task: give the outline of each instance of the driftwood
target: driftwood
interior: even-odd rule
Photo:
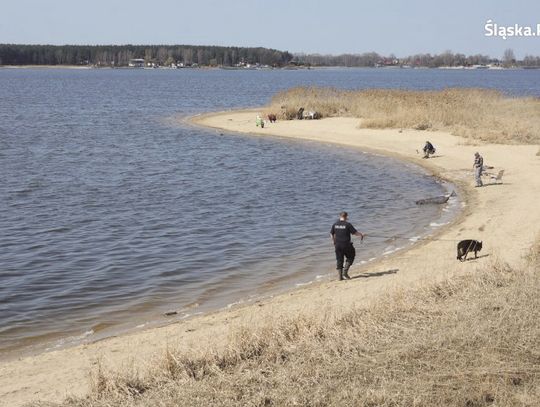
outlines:
[[[449,196],[437,196],[439,197],[435,197],[417,200],[415,203],[418,205],[433,204],[442,204],[446,203],[449,199]]]
[[[427,198],[418,200],[415,202],[417,205],[434,204],[444,204],[448,201],[451,196],[455,196],[457,195],[454,190],[451,194],[447,195],[443,195],[435,197]]]

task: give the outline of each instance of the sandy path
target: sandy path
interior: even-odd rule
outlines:
[[[313,121],[293,121],[270,124],[263,129],[254,127],[255,111],[240,111],[201,116],[193,120],[198,124],[225,130],[260,135],[265,134],[343,144],[400,157],[425,166],[435,173],[459,185],[467,206],[462,215],[453,223],[439,232],[439,239],[456,239],[475,238],[484,241],[483,258],[461,264],[455,257],[455,243],[442,241],[424,242],[363,268],[353,268],[351,275],[360,277],[347,282],[330,282],[315,284],[251,305],[218,312],[162,328],[156,328],[95,343],[11,361],[0,365],[0,406],[16,406],[35,399],[58,400],[70,394],[83,395],[89,388],[89,373],[100,361],[103,366],[120,369],[129,367],[142,368],[154,358],[161,356],[168,345],[188,348],[196,344],[211,342],[223,343],[230,331],[238,326],[250,326],[264,323],[284,315],[338,310],[373,300],[392,289],[413,286],[459,273],[470,272],[493,262],[505,262],[516,267],[522,263],[539,230],[540,218],[540,157],[536,156],[538,146],[479,145],[474,147],[461,138],[438,132],[357,129],[359,119],[336,118]],[[471,168],[475,150],[481,151],[486,164],[505,171],[502,185],[474,189]],[[421,160],[414,150],[422,145],[427,137],[435,144],[441,156],[428,160]],[[332,257],[332,250],[329,246],[328,255]]]

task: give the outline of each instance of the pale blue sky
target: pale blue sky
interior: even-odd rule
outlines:
[[[455,0],[451,1],[419,0],[382,0],[378,1],[332,0],[289,1],[281,0],[143,0],[1,0],[0,13],[0,43],[95,44],[183,44],[261,46],[297,52],[342,53],[359,53],[371,51],[402,56],[423,52],[439,53],[448,50],[469,54],[481,53],[500,58],[505,48],[513,48],[518,58],[528,54],[540,55],[540,37],[503,39],[484,37],[484,25],[489,18],[502,25],[540,25],[540,0]]]

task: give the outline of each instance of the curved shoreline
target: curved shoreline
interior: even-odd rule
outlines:
[[[294,282],[284,285],[269,288],[259,295],[252,297],[230,297],[226,303],[211,307],[202,308],[200,312],[196,312],[198,308],[194,310],[188,310],[189,306],[178,310],[170,309],[171,313],[166,320],[158,318],[161,314],[156,314],[157,318],[141,320],[134,317],[130,324],[126,323],[120,327],[112,328],[104,334],[100,331],[90,329],[80,334],[67,335],[47,342],[38,341],[22,348],[13,348],[7,355],[0,357],[0,362],[8,361],[22,357],[33,357],[46,352],[63,350],[85,344],[90,344],[106,340],[111,337],[135,334],[144,330],[159,328],[202,316],[220,312],[226,309],[234,308],[247,307],[256,302],[264,301],[275,296],[281,296],[306,286],[323,284],[334,279],[334,274],[327,271],[320,271],[323,275],[312,274],[310,281]],[[375,257],[370,259],[358,257],[352,269],[358,271],[372,267],[385,258],[402,254],[413,247],[435,238],[451,225],[458,220],[463,212],[462,208],[451,209],[450,217],[445,218],[442,209],[449,206],[441,204],[435,217],[429,219],[433,223],[437,223],[441,225],[429,229],[430,224],[426,224],[424,230],[419,233],[415,240],[402,238],[400,244],[395,244],[396,247],[387,252],[382,250]],[[437,182],[441,184],[449,195],[452,191],[451,186],[457,191],[462,191],[448,179],[434,174],[423,162],[417,163],[398,155],[385,154],[374,150],[355,148],[354,154],[370,154],[376,159],[382,155],[394,159],[402,165],[412,164],[419,172],[424,171]],[[196,120],[202,116],[196,115],[183,118],[183,122],[200,128],[207,126],[197,124]],[[325,145],[331,148],[333,144],[317,141],[317,144]],[[210,113],[201,115],[204,117],[211,117],[216,114]],[[267,137],[279,138],[281,137],[273,135]],[[458,203],[464,202],[458,196]],[[217,114],[230,113],[226,111]],[[240,112],[252,111],[248,109]]]
[[[435,238],[445,233],[447,229],[460,222],[473,212],[475,201],[473,197],[474,188],[471,183],[457,178],[453,178],[442,172],[437,166],[432,164],[431,160],[425,160],[410,156],[386,150],[375,148],[371,146],[361,145],[356,147],[361,151],[373,154],[378,154],[397,159],[405,163],[411,163],[420,167],[428,171],[433,178],[438,179],[456,186],[458,195],[462,203],[465,204],[451,222],[433,231],[430,236]],[[211,120],[223,116],[227,117],[237,115],[251,114],[255,115],[265,108],[254,108],[204,113],[186,117],[181,119],[182,123],[198,127],[202,127],[213,130],[246,135],[262,135],[267,129],[254,128],[250,131],[246,131],[242,129],[227,127],[227,122],[222,122],[223,126],[215,125]],[[331,141],[321,140],[317,138],[303,137],[304,140],[319,141],[328,144],[336,144],[342,146],[351,146],[346,142]],[[299,139],[297,137],[270,131],[265,135],[294,139]],[[423,243],[421,242],[415,242],[413,247]],[[371,131],[377,132],[378,130],[365,129]],[[360,119],[353,119],[359,123]],[[412,248],[408,246],[405,250]],[[400,250],[396,255],[402,253]],[[397,130],[390,130],[396,133]]]
[[[392,290],[406,289],[461,273],[470,273],[494,262],[503,262],[512,265],[520,264],[537,235],[540,222],[540,211],[535,209],[540,198],[540,159],[536,156],[537,146],[508,146],[488,144],[472,146],[462,138],[439,132],[358,129],[358,118],[336,118],[313,121],[278,122],[263,129],[254,127],[254,114],[257,110],[212,113],[185,119],[184,122],[229,132],[295,138],[341,144],[410,161],[425,168],[437,177],[448,180],[458,187],[460,195],[467,205],[453,221],[433,232],[433,240],[426,240],[353,270],[354,280],[342,283],[336,281],[316,283],[291,290],[277,296],[253,303],[214,312],[162,327],[149,329],[92,343],[12,361],[0,366],[0,400],[11,407],[36,399],[59,400],[69,394],[81,395],[88,391],[88,373],[99,364],[105,368],[118,369],[128,366],[142,370],[149,361],[165,352],[168,347],[180,346],[186,348],[203,340],[210,347],[222,347],[229,332],[235,329],[262,325],[286,315],[318,313],[325,309],[335,313],[340,309],[366,305]],[[507,170],[503,186],[477,189],[472,188],[471,158],[476,148],[482,152],[487,163]],[[484,257],[464,263],[455,260],[455,243],[444,243],[443,239],[479,238],[484,241]],[[442,155],[436,159],[422,160],[414,156],[414,149],[422,144],[428,134]]]

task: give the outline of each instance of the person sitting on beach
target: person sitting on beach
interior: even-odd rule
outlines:
[[[424,148],[423,147],[424,157],[422,158],[429,158],[429,156],[435,154],[435,149],[431,142],[430,141],[426,141]]]
[[[483,183],[481,177],[483,169],[483,157],[477,152],[475,153],[475,158],[473,166],[475,179],[476,183],[476,187],[482,187]]]
[[[339,220],[333,224],[330,232],[334,245],[337,264],[338,277],[341,282],[344,279],[350,279],[348,271],[354,261],[355,255],[355,249],[351,241],[351,234],[360,237],[362,241],[365,235],[357,231],[351,223],[347,222],[348,215],[347,212],[341,212]],[[346,262],[344,267],[344,260],[346,257]]]

